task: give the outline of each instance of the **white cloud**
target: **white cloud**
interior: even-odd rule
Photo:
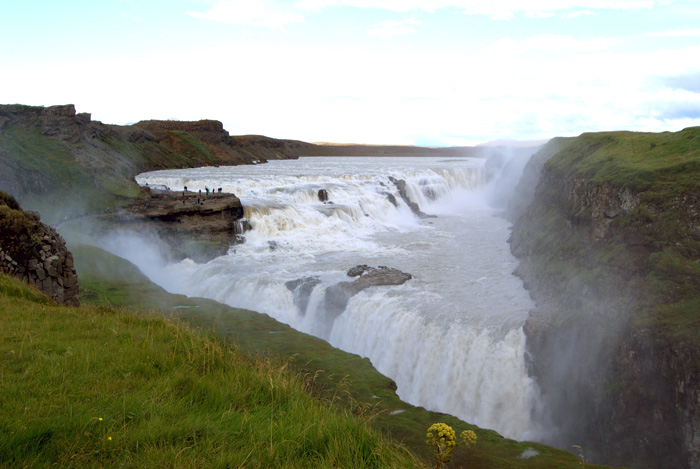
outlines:
[[[347,6],[359,8],[373,8],[387,10],[397,12],[404,12],[418,10],[422,10],[428,12],[433,12],[441,8],[454,6],[454,3],[461,3],[463,2],[452,0],[299,0],[296,5],[302,8],[316,10],[336,6]]]
[[[374,26],[366,32],[370,35],[385,39],[400,35],[410,34],[415,32],[414,26],[420,25],[421,21],[413,19],[409,19],[401,21],[391,20],[384,21],[379,24]]]
[[[542,15],[549,15],[555,12],[565,11],[574,9],[599,10],[605,9],[614,10],[644,9],[653,7],[657,4],[666,3],[662,0],[535,0],[526,2],[519,0],[502,0],[497,2],[492,0],[471,0],[467,1],[453,1],[454,6],[463,10],[466,14],[490,16],[495,19],[504,19],[513,18],[520,13],[527,16]]]
[[[531,18],[550,18],[560,16],[569,20],[584,15],[592,15],[599,10],[616,10],[649,9],[659,5],[665,5],[675,0],[531,0],[526,2],[521,0],[337,0],[298,0],[292,3],[279,0],[216,0],[208,11],[204,12],[187,11],[190,16],[231,24],[249,24],[277,29],[282,29],[286,24],[304,22],[304,13],[340,6],[368,9],[375,9],[402,12],[421,11],[431,13],[441,9],[455,9],[469,15],[483,15],[498,20],[511,20],[520,15]]]
[[[427,12],[433,12],[439,9],[448,8],[458,9],[467,14],[488,16],[494,19],[512,19],[521,14],[530,17],[553,17],[557,12],[561,12],[566,17],[571,18],[586,14],[592,14],[594,10],[618,10],[647,9],[659,5],[666,5],[674,0],[531,0],[526,2],[522,0],[372,0],[300,0],[296,3],[299,8],[316,10],[336,6],[348,6],[360,8],[373,8],[399,12],[421,10]]]
[[[195,18],[206,19],[223,23],[238,25],[243,24],[249,24],[276,29],[283,29],[286,24],[304,22],[304,17],[300,14],[274,0],[219,0],[205,13],[189,11],[187,13]]]
[[[565,19],[573,19],[582,16],[588,16],[595,15],[595,12],[594,12],[589,9],[585,9],[587,10],[583,10],[575,11],[563,14],[562,17]]]
[[[529,12],[524,15],[530,18],[536,18],[540,19],[545,18],[550,18],[556,16],[556,14],[552,12],[546,12],[542,11],[544,12]]]
[[[658,32],[648,34],[649,37],[700,37],[700,28],[693,29],[684,29],[668,31]]]
[[[542,34],[519,40],[515,40],[507,37],[499,40],[495,42],[486,48],[488,52],[502,59],[509,59],[515,56],[521,56],[529,53],[528,57],[539,54],[545,54],[560,53],[566,55],[573,53],[590,53],[599,52],[607,50],[619,40],[616,39],[599,37],[601,38],[576,39],[567,35]],[[547,58],[552,62],[552,55]]]

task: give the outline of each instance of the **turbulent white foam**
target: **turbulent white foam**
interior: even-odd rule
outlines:
[[[388,298],[363,293],[352,299],[345,314],[341,315],[334,324],[331,340],[332,345],[372,358],[376,368],[399,383],[398,392],[402,399],[438,411],[456,415],[478,425],[497,429],[506,436],[527,437],[534,429],[529,417],[537,398],[537,388],[527,375],[524,362],[525,345],[523,329],[511,329],[503,336],[493,334],[488,330],[469,326],[458,321],[439,322],[430,320],[405,307],[400,297]]]
[[[396,381],[400,397],[408,402],[455,415],[513,438],[535,438],[539,430],[531,415],[537,406],[537,388],[525,371],[525,338],[522,327],[532,303],[520,281],[511,274],[516,264],[507,246],[509,224],[495,216],[487,201],[499,189],[487,181],[482,160],[418,158],[302,158],[297,161],[276,161],[264,165],[153,172],[139,175],[138,183],[163,184],[174,190],[216,188],[239,195],[254,229],[246,234],[246,243],[233,247],[229,254],[201,266],[187,260],[147,274],[173,292],[209,297],[228,304],[264,312],[297,329],[323,338],[338,347],[370,358],[378,370]],[[411,273],[414,279],[399,287],[373,287],[350,298],[344,312],[336,317],[325,305],[326,288],[349,279],[344,273],[348,268],[361,263],[390,266]],[[406,180],[408,197],[425,212],[439,216],[422,220],[413,215],[389,177]],[[332,203],[321,203],[318,190],[326,189]],[[301,278],[310,281],[306,290],[298,286]]]

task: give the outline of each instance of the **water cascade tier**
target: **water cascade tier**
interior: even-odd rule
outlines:
[[[336,347],[369,358],[376,368],[396,382],[401,400],[449,414],[516,439],[535,439],[540,435],[538,389],[526,372],[524,325],[532,302],[521,281],[511,273],[518,266],[508,247],[510,224],[500,217],[498,203],[511,188],[507,178],[477,158],[342,158],[324,157],[272,162],[255,166],[212,167],[144,173],[137,177],[138,184],[163,185],[175,191],[212,189],[235,194],[241,199],[250,228],[245,234],[245,243],[230,247],[229,253],[201,265],[189,259],[170,265],[149,253],[149,243],[113,236],[106,247],[136,263],[151,279],[171,292],[209,298],[234,306],[263,312],[297,329],[324,339]],[[370,272],[381,268],[410,275],[399,284],[368,284],[360,288],[351,286],[366,273],[347,272],[357,266]]]

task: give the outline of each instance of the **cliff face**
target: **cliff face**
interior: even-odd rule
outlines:
[[[40,222],[38,214],[34,212],[24,212],[12,197],[0,190],[0,272],[17,277],[41,291],[54,300],[68,306],[79,306],[78,291],[78,278],[73,262],[72,254],[68,250],[63,239],[55,230]]]
[[[226,253],[231,245],[241,242],[240,236],[250,227],[249,221],[243,219],[244,209],[239,198],[233,194],[214,194],[207,196],[188,191],[176,192],[161,190],[153,192],[146,190],[146,196],[137,203],[120,211],[114,219],[114,225],[139,232],[154,231],[158,233],[159,237],[169,245],[169,253],[164,253],[177,259],[188,257],[198,262],[204,262]]]
[[[155,141],[177,152],[187,154],[189,146],[197,146],[197,142],[192,142],[192,138],[200,142],[200,150],[206,149],[212,156],[217,164],[229,164],[234,165],[264,162],[269,159],[291,159],[296,158],[313,145],[301,141],[273,139],[265,136],[231,136],[225,131],[221,122],[213,120],[187,121],[169,121],[149,120],[139,122],[131,127],[143,130],[154,136]]]
[[[525,327],[532,359],[531,372],[540,384],[557,435],[551,442],[564,448],[578,443],[595,462],[643,467],[697,467],[700,463],[700,415],[696,415],[700,390],[700,160],[700,128],[669,134],[642,134],[622,133],[586,134],[574,139],[555,139],[533,157],[515,201],[526,200],[532,193],[531,204],[512,203],[510,213],[515,220],[511,241],[512,251],[521,261],[518,271],[537,304]],[[540,176],[537,186],[532,184],[538,171]]]
[[[310,143],[256,136],[231,137],[220,122],[209,120],[193,122],[171,121],[143,121],[130,126],[107,125],[91,120],[90,113],[77,114],[73,105],[42,107],[15,105],[0,105],[0,189],[12,194],[26,207],[41,211],[43,217],[54,222],[81,214],[99,212],[119,205],[137,196],[139,191],[133,179],[136,174],[150,170],[180,168],[214,165],[232,165],[264,162],[269,159],[297,158]]]

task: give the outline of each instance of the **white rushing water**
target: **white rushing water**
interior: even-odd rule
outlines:
[[[151,278],[171,292],[208,297],[230,305],[261,311],[299,330],[321,337],[337,347],[369,358],[375,367],[397,383],[399,396],[407,402],[450,414],[515,439],[536,438],[541,433],[533,416],[538,404],[538,390],[526,371],[524,323],[532,303],[520,280],[511,274],[517,265],[508,247],[509,223],[496,216],[501,208],[492,206],[509,187],[488,180],[483,158],[336,158],[326,157],[273,162],[256,166],[217,167],[151,172],[137,176],[139,184],[163,184],[174,190],[216,188],[239,195],[253,229],[245,234],[245,243],[233,247],[228,254],[201,265],[189,260],[166,266],[140,254],[132,259]],[[385,265],[413,274],[413,279],[400,286],[374,286],[351,297],[344,311],[336,317],[325,309],[325,288],[350,279],[345,272],[356,264]],[[406,181],[409,198],[434,218],[418,218],[401,198],[389,176]],[[331,204],[319,202],[318,190],[326,188]],[[115,239],[112,248],[124,255]],[[286,284],[304,278],[307,283]]]

